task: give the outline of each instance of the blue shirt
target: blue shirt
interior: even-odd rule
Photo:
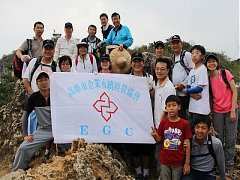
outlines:
[[[114,45],[118,45],[123,44],[126,48],[127,46],[127,48],[131,46],[133,42],[133,39],[130,31],[128,27],[127,26],[119,25],[121,26],[117,28],[113,28],[110,32],[106,40],[103,41],[107,43],[107,44]]]

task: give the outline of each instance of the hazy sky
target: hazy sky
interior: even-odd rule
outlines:
[[[87,36],[87,28],[89,24],[95,24],[99,29],[97,36],[102,39],[100,28],[99,16],[103,11],[110,15],[116,11],[121,15],[121,23],[129,27],[133,35],[134,41],[133,47],[159,40],[165,41],[169,37],[174,34],[179,34],[184,40],[193,44],[200,44],[205,46],[207,50],[221,52],[223,52],[232,58],[239,58],[239,32],[240,34],[239,25],[239,0],[146,0],[122,0],[118,1],[108,0],[67,0],[63,1],[57,0],[1,0],[0,9],[0,26],[1,30],[0,37],[0,58],[3,54],[7,54],[21,45],[23,40],[33,36],[33,23],[36,21],[42,21],[45,25],[44,38],[50,38],[54,28],[58,33],[63,33],[64,23],[68,21],[72,22],[74,26],[74,36],[81,39]]]

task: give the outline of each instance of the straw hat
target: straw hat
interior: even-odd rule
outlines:
[[[121,51],[117,48],[115,48],[115,49],[111,51],[110,56],[110,57],[112,64],[112,72],[114,73],[125,74],[130,72],[131,66],[131,56],[129,52],[125,49],[122,50],[124,51]]]

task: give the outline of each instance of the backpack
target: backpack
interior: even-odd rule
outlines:
[[[13,57],[12,64],[14,75],[16,78],[21,79],[22,77],[23,62],[22,61],[16,54],[16,51]],[[27,50],[21,53],[24,55],[30,55],[31,57],[32,49],[32,39],[28,39],[26,40],[27,42]]]
[[[38,57],[34,65],[30,75],[30,83],[31,83],[33,76],[35,72],[40,65],[45,65],[41,63],[42,57],[40,57],[42,56]],[[52,64],[50,66],[52,70],[52,72],[56,72],[56,69],[57,65],[55,61],[52,61]],[[48,66],[50,65],[46,65],[44,66]]]
[[[188,75],[191,69],[190,69],[185,65],[184,61],[185,53],[188,51],[184,50],[180,53],[180,60],[175,62],[175,55],[173,55],[173,59],[174,63],[173,66],[177,63],[179,62],[184,69],[187,74]]]
[[[210,171],[214,171],[216,169],[217,161],[216,155],[214,151],[212,140],[212,137],[209,133],[207,143],[208,150],[209,152],[205,154],[193,155],[191,155],[191,159],[193,157],[202,157],[206,156],[211,155],[214,160],[214,168]],[[192,141],[190,141],[190,146],[192,149]]]

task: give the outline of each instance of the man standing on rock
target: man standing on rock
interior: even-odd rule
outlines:
[[[28,63],[29,63],[32,58],[36,57],[36,58],[42,55],[42,48],[43,40],[42,35],[44,31],[44,24],[41,22],[35,22],[34,24],[34,28],[33,28],[35,35],[33,38],[34,39],[25,40],[22,44],[17,50],[16,53],[17,57],[23,61],[24,62],[24,66],[22,72],[23,75],[25,71]],[[24,55],[23,53],[24,51],[28,51],[28,41],[30,41],[30,54]]]
[[[26,170],[32,158],[37,151],[51,140],[53,139],[52,132],[50,102],[49,76],[46,72],[42,72],[37,76],[36,80],[39,91],[33,93],[29,98],[27,106],[27,113],[29,114],[34,110],[35,110],[38,121],[38,125],[37,129],[33,135],[26,135],[23,142],[18,149],[13,163],[12,170],[15,171],[18,169],[21,169]],[[26,125],[23,127],[26,132],[27,128],[27,123],[23,123]]]

